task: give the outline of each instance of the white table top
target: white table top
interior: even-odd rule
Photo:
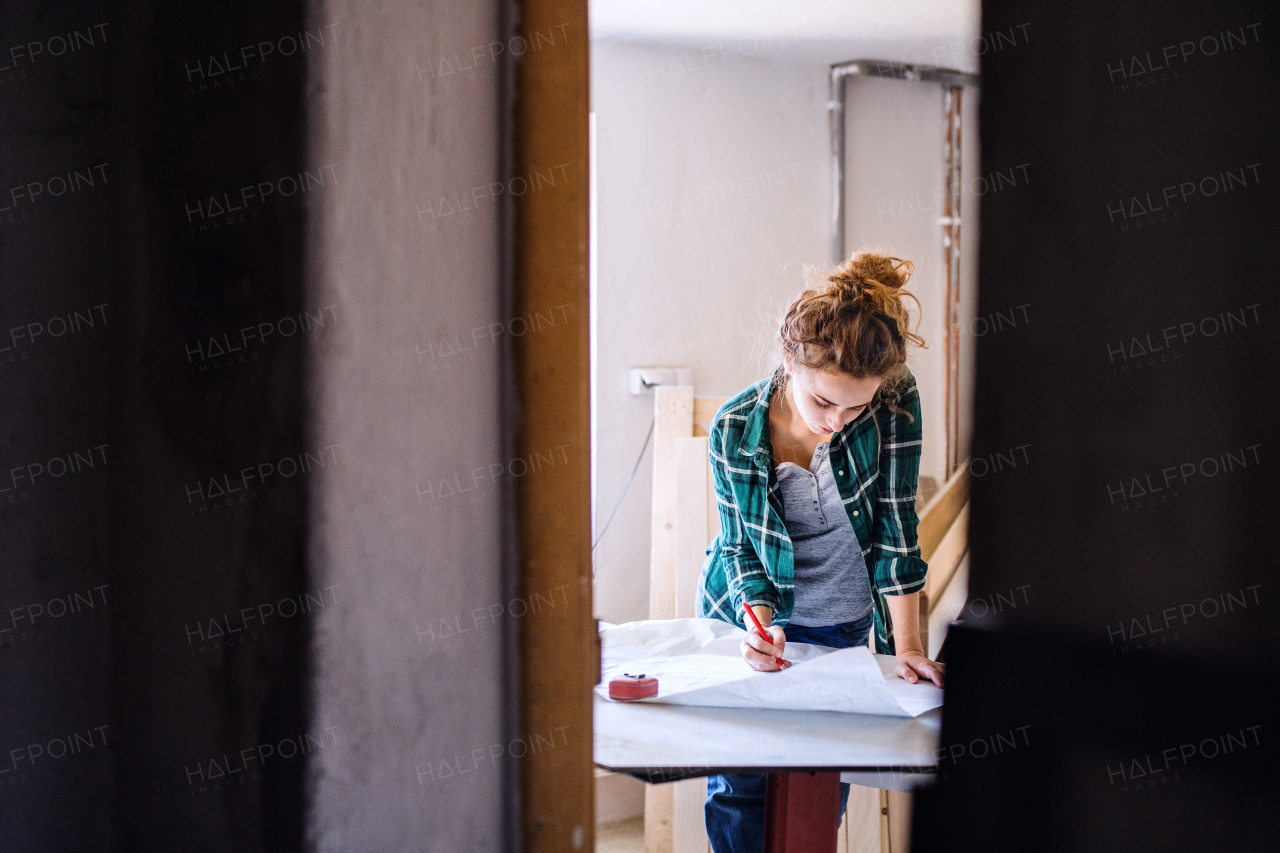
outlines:
[[[594,703],[594,761],[601,767],[656,782],[736,771],[819,770],[859,771],[864,779],[878,778],[885,782],[876,787],[896,787],[894,777],[913,782],[936,768],[936,753],[941,727],[940,707],[914,718],[903,718],[817,711],[760,710],[614,702],[596,695]]]

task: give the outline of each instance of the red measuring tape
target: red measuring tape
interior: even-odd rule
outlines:
[[[652,697],[658,694],[658,679],[654,677],[648,677],[644,674],[634,675],[624,673],[622,676],[612,679],[609,683],[609,695],[611,699],[622,701],[632,701]]]

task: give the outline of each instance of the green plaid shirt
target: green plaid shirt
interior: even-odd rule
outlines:
[[[698,615],[719,619],[744,627],[743,602],[772,608],[774,624],[786,627],[794,606],[794,556],[774,467],[768,419],[774,376],[749,387],[719,408],[710,432],[710,457],[722,530],[706,551],[711,556],[699,579]],[[909,594],[923,589],[927,567],[917,543],[916,495],[922,439],[919,393],[909,371],[897,406],[911,415],[893,414],[883,402],[876,402],[830,439],[830,458],[834,477],[866,563],[875,606],[875,649],[882,654],[894,654],[892,626],[884,596]]]

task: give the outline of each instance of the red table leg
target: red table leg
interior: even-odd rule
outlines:
[[[837,849],[839,820],[840,776],[838,772],[793,772],[767,774],[765,828],[765,853],[834,853]]]

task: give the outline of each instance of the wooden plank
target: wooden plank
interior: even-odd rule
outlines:
[[[674,853],[674,786],[669,783],[664,784],[647,784],[645,791],[644,828],[644,843],[645,853]]]
[[[918,540],[923,559],[928,561],[960,512],[968,501],[969,478],[967,464],[959,469],[934,497],[920,514],[918,529]]]
[[[515,620],[518,667],[518,733],[526,738],[563,730],[566,742],[513,763],[519,778],[521,849],[532,852],[594,848],[592,686],[598,678],[592,598],[589,355],[589,81],[587,3],[580,0],[519,0],[517,14],[523,32],[558,30],[565,38],[555,50],[530,51],[516,64],[511,109],[513,139],[511,175],[560,168],[567,179],[512,199],[511,316],[524,316],[551,306],[564,306],[566,321],[563,332],[510,338],[516,412],[513,454],[525,459],[554,447],[565,462],[514,482],[515,556],[513,594],[525,599],[554,589],[567,590],[568,604]]]
[[[693,416],[693,389],[689,387],[656,387],[654,406],[655,421],[654,436],[649,613],[651,619],[676,618],[677,561],[678,553],[677,511],[678,479],[676,450],[677,440],[691,437]],[[645,808],[645,853],[676,853],[675,785],[646,785]]]
[[[925,590],[931,603],[930,612],[942,596],[952,576],[968,548],[968,530],[969,504],[966,503],[944,536],[928,559],[928,567]]]
[[[891,790],[886,791],[887,818],[889,841],[888,853],[908,853],[910,838],[910,824],[913,795]]]
[[[706,799],[707,783],[706,778],[696,778],[672,783],[667,786],[673,788],[673,815],[672,830],[673,842],[672,847],[673,853],[710,853],[710,843],[706,832],[704,807]]]
[[[946,588],[932,608],[930,623],[929,657],[935,659],[944,641],[949,624],[960,618],[967,598],[969,554],[965,553]]]
[[[918,599],[918,619],[920,648],[926,651],[929,647],[929,639],[928,635],[929,627],[928,615],[931,608],[930,599],[927,589],[920,591]]]
[[[675,444],[677,439],[692,437],[693,389],[687,386],[655,388],[655,424],[654,433],[649,619],[675,619],[675,604],[677,537]]]
[[[644,835],[645,853],[709,853],[710,847],[705,825],[706,778],[698,778],[669,783],[645,785]]]
[[[881,793],[878,789],[852,784],[844,821],[848,831],[848,853],[881,853]]]
[[[645,783],[626,775],[616,773],[597,767],[594,774],[597,825],[613,823],[643,817]]]
[[[693,411],[693,436],[704,436],[709,435],[709,429],[718,410],[729,398],[715,397],[695,397]]]
[[[916,508],[918,514],[923,514],[924,509],[938,492],[939,486],[936,478],[928,475],[920,475],[918,479]]]
[[[880,812],[879,822],[880,848],[881,853],[892,853],[892,849],[890,841],[889,822],[888,791],[883,789],[878,789],[879,814]]]
[[[705,557],[705,548],[712,538],[708,531],[708,468],[709,439],[705,437],[675,439],[676,497],[676,529],[675,618],[694,618],[698,580]]]

